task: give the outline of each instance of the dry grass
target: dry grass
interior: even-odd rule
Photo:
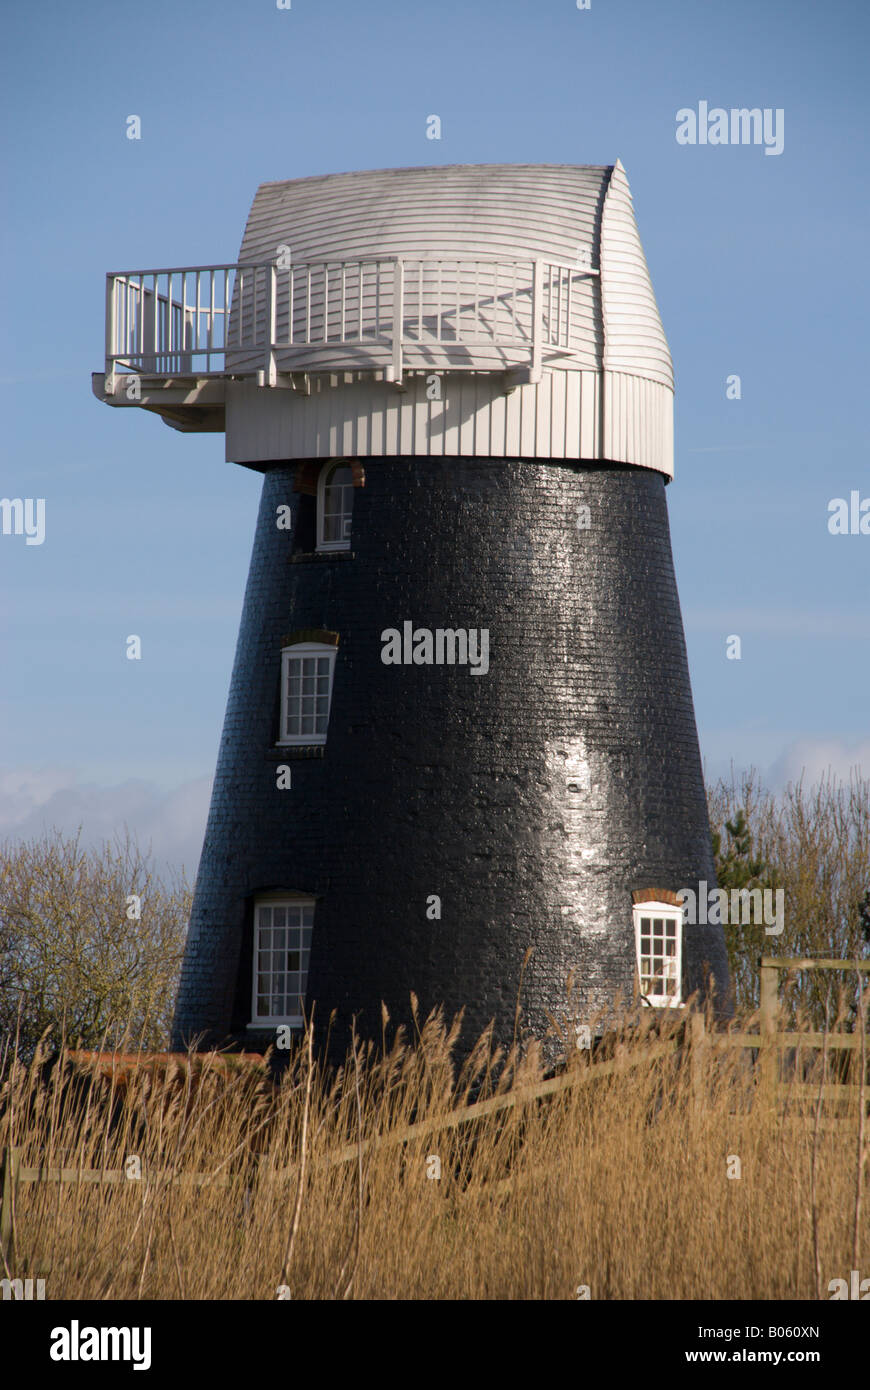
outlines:
[[[541,1099],[496,1109],[475,1122],[438,1128],[436,1122],[472,1101],[522,1090],[542,1078],[537,1056],[492,1058],[485,1038],[464,1068],[453,1062],[455,1032],[431,1017],[411,1045],[400,1040],[384,1055],[356,1043],[342,1072],[326,1075],[302,1046],[276,1089],[262,1071],[220,1068],[206,1057],[199,1066],[137,1073],[123,1095],[97,1080],[74,1093],[70,1064],[56,1066],[50,1079],[8,1057],[0,1075],[0,1145],[19,1145],[23,1164],[118,1170],[132,1154],[141,1160],[143,1179],[107,1184],[45,1182],[19,1185],[15,1205],[15,1241],[4,1275],[45,1278],[47,1298],[274,1299],[280,1283],[297,1299],[571,1299],[584,1284],[596,1299],[826,1299],[829,1279],[848,1276],[856,1254],[868,1274],[867,1205],[859,1199],[858,1116],[822,1128],[812,1106],[775,1105],[744,1051],[705,1049],[691,1068],[676,1019],[652,1035],[647,1018],[609,1042],[613,1065],[592,1082],[589,1055],[575,1052],[566,1065],[577,1082]],[[211,1174],[210,1186],[174,1180],[172,1174]],[[383,1138],[414,1123],[418,1128],[404,1144]],[[742,1177],[727,1177],[729,1155],[739,1155]]]

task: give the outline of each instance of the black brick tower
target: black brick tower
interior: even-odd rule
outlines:
[[[652,1005],[681,1004],[694,989],[728,990],[722,929],[680,924],[675,893],[716,880],[664,492],[672,471],[672,371],[621,165],[611,167],[493,166],[381,171],[264,185],[257,195],[231,285],[220,372],[196,370],[205,346],[199,315],[183,337],[191,292],[167,288],[194,389],[183,398],[147,397],[177,428],[226,428],[228,457],[264,472],[263,493],[177,1009],[174,1046],[194,1038],[262,1047],[313,1006],[344,1046],[353,1015],[363,1033],[380,1036],[382,1001],[395,1023],[408,1021],[411,991],[426,1011],[465,1009],[468,1040],[493,1019],[501,1042],[524,1030],[543,1037],[549,1016],[566,1015],[566,979],[576,981],[570,1013],[578,1020],[639,989]],[[113,373],[180,368],[156,329],[153,355],[114,352]],[[196,301],[211,300],[216,271],[199,270]],[[393,633],[400,660],[385,662]]]

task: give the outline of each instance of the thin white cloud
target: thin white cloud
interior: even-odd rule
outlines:
[[[847,784],[854,773],[870,779],[870,738],[849,743],[845,740],[794,733],[778,737],[769,730],[745,727],[718,730],[701,738],[705,778],[709,785],[721,779],[727,781],[743,772],[755,767],[764,786],[776,793],[782,792],[790,783],[795,784],[802,779],[806,787],[812,786],[829,774]]]
[[[0,769],[0,840],[25,840],[55,828],[71,835],[81,826],[83,843],[90,844],[109,839],[126,826],[144,850],[151,846],[156,863],[184,869],[191,880],[195,874],[202,845],[211,789],[211,777],[192,779],[167,792],[146,781],[134,778],[108,787],[80,781],[73,768],[16,768]]]
[[[781,789],[790,782],[796,783],[803,776],[805,785],[812,785],[829,773],[847,783],[854,771],[865,777],[870,777],[870,738],[851,744],[835,739],[815,739],[807,737],[799,739],[788,745],[770,767],[767,780],[772,789]]]

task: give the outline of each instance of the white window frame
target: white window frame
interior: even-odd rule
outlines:
[[[344,528],[348,534],[339,540],[325,540],[324,535],[324,509],[327,478],[334,469],[343,467],[352,472],[351,460],[341,459],[330,459],[321,470],[318,477],[317,498],[317,551],[331,552],[350,549],[353,508],[353,492],[351,492],[352,501],[350,514],[346,519]]]
[[[261,977],[294,973],[289,971],[275,971],[271,958],[268,971],[261,971],[260,949],[268,951],[270,955],[278,951],[283,952],[287,947],[274,948],[274,937],[266,947],[261,944],[261,931],[285,930],[299,932],[300,964],[300,989],[297,998],[304,999],[307,988],[308,966],[316,903],[314,898],[299,896],[256,898],[254,904],[254,919],[250,1029],[264,1030],[280,1026],[302,1027],[305,1021],[301,1011],[261,1014],[259,1002],[262,996],[259,986]],[[285,926],[274,928],[274,918],[266,925],[261,919],[265,909],[287,909],[300,914],[300,923],[288,923],[285,916]],[[302,930],[309,932],[306,947]],[[309,920],[305,921],[306,912]],[[281,993],[286,997],[286,990]]]
[[[642,998],[653,1007],[682,1007],[682,953],[684,914],[682,907],[654,900],[634,905],[633,909],[635,940],[635,954],[639,988]],[[675,924],[676,953],[673,957],[664,957],[668,964],[667,977],[675,982],[675,991],[670,995],[660,987],[644,994],[643,988],[642,951],[643,922],[644,918],[664,920],[667,924]]]
[[[331,704],[337,650],[336,645],[312,642],[293,644],[282,649],[280,705],[280,720],[278,746],[311,746],[326,744]],[[289,674],[291,661],[306,657],[329,658],[326,723],[322,732],[287,734],[287,726],[289,714],[288,689]]]

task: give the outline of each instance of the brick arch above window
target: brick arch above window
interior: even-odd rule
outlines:
[[[281,649],[304,643],[317,643],[338,647],[340,634],[335,631],[310,628],[295,630],[281,638]]]
[[[648,888],[632,891],[632,899],[634,906],[646,903],[659,903],[666,904],[676,907],[682,907],[682,902],[677,893],[669,889],[661,888]]]
[[[326,466],[322,460],[306,461],[299,464],[296,469],[293,488],[294,492],[313,496],[317,494],[319,477],[324,467],[340,463],[350,465],[354,487],[365,487],[365,470],[359,460],[339,457],[328,459]]]

